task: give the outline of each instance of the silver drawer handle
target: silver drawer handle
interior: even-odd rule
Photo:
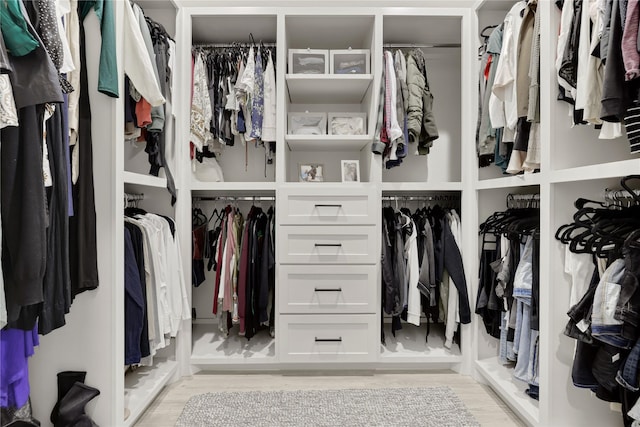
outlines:
[[[342,342],[342,337],[334,338],[321,338],[315,337],[315,342]]]
[[[342,208],[342,205],[340,204],[315,204],[316,209],[317,208],[322,207],[329,207]]]
[[[315,247],[342,247],[342,244],[340,243],[331,244],[315,243]]]
[[[342,289],[340,288],[315,288],[314,291],[317,292],[342,292]]]

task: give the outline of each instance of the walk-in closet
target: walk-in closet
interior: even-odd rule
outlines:
[[[9,8],[0,10],[0,93],[9,107],[13,88],[17,116],[0,102],[2,185],[2,305],[0,309],[3,375],[15,375],[16,381],[2,381],[2,426],[21,416],[58,427],[71,386],[92,392],[81,415],[102,426],[142,426],[168,397],[197,377],[208,374],[212,384],[230,374],[265,377],[299,375],[368,377],[375,385],[379,375],[409,373],[429,387],[429,375],[449,374],[491,388],[491,399],[505,404],[523,426],[629,426],[640,413],[638,401],[635,265],[640,194],[637,106],[639,1],[464,0],[328,1],[65,0],[5,0]],[[48,70],[51,109],[33,117],[29,86],[15,75],[29,60]],[[43,249],[48,261],[41,299],[19,295],[25,255]],[[13,167],[35,163],[16,144],[29,134],[17,119],[42,120],[42,177]],[[9,182],[15,182],[41,209],[30,212]],[[24,51],[12,39],[16,27],[27,36]],[[58,32],[47,31],[45,14],[55,21]],[[17,354],[11,346],[22,339],[26,347]],[[17,229],[38,228],[24,239]],[[26,281],[25,287],[38,290],[39,282]],[[73,64],[61,60],[68,48]],[[68,210],[57,203],[68,197]]]

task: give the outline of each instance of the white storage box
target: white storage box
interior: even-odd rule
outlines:
[[[307,49],[288,49],[288,74],[329,74],[329,50]]]
[[[327,113],[307,112],[292,112],[288,114],[288,135],[327,135]]]
[[[344,50],[330,50],[330,68],[332,74],[370,74],[370,50],[366,49],[348,49]]]
[[[328,135],[367,135],[367,113],[328,113]]]

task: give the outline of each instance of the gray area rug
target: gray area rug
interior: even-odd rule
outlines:
[[[215,426],[276,426],[280,427],[301,426],[408,426],[412,427],[425,426],[476,426],[480,425],[450,387],[426,387],[419,388],[357,389],[334,390],[225,392],[204,394],[192,397],[187,403],[177,422],[176,427]]]

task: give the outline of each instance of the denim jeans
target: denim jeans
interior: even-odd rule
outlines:
[[[622,367],[617,373],[616,380],[620,385],[628,390],[635,392],[640,390],[638,383],[638,369],[640,361],[640,340],[638,340],[628,356]]]
[[[500,335],[499,356],[499,361],[503,364],[507,364],[511,362],[508,358],[508,344],[507,340],[508,332],[508,321],[509,313],[507,312],[503,312],[501,318],[502,318],[501,325]]]
[[[539,370],[539,332],[535,330],[532,330],[531,335],[530,351],[529,364],[527,369],[527,373],[529,385],[538,386],[539,384],[538,372]]]
[[[639,338],[638,326],[640,326],[640,295],[638,278],[640,275],[640,249],[637,242],[626,242],[623,249],[625,272],[620,283],[621,289],[615,312],[615,319],[624,322],[622,334],[625,338],[634,341]]]
[[[591,315],[592,325],[591,323],[592,336],[603,342],[617,347],[626,349],[631,347],[632,341],[622,336],[623,322],[615,318],[616,311],[621,293],[621,284],[622,280],[625,275],[625,261],[619,258],[609,266],[603,275],[594,296],[592,316]]]
[[[529,364],[531,353],[532,331],[530,328],[530,320],[531,306],[525,303],[522,303],[521,329],[518,350],[518,358],[514,372],[514,377],[522,381],[527,382],[529,381],[528,372]]]
[[[572,368],[572,381],[574,386],[580,388],[597,389],[599,385],[592,371],[592,367],[596,357],[599,348],[598,345],[589,344],[581,341],[577,341],[576,348]]]
[[[619,388],[618,384],[616,380],[617,373],[626,357],[628,352],[617,347],[603,343],[598,349],[592,365],[592,372],[599,385],[605,388],[607,391],[615,393]]]

